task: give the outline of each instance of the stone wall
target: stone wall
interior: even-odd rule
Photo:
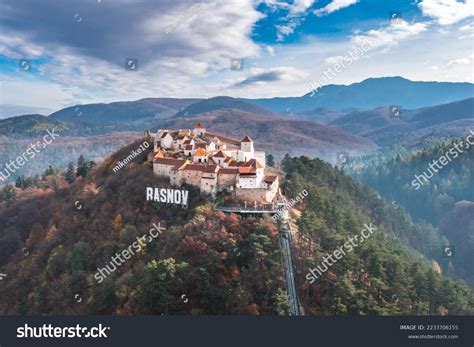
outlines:
[[[200,187],[201,181],[201,176],[202,172],[201,171],[187,170],[182,170],[181,173],[181,182],[193,185],[199,187]]]
[[[161,164],[153,163],[153,170],[154,174],[162,176],[167,176],[168,178],[171,174],[171,169],[174,167],[170,165],[165,165]]]
[[[218,190],[221,191],[230,186],[235,186],[236,182],[237,174],[219,174],[218,177]]]

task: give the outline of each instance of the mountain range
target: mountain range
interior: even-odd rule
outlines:
[[[397,105],[405,109],[413,109],[442,104],[469,98],[474,95],[474,84],[468,83],[435,82],[413,81],[400,77],[384,77],[382,78],[370,78],[358,83],[347,85],[326,85],[314,92],[310,92],[300,97],[282,97],[262,99],[245,99],[248,101],[267,108],[276,112],[285,112],[289,109],[293,112],[299,112],[311,110],[320,107],[343,111],[358,109],[368,110],[384,106]]]
[[[123,144],[123,132],[127,132],[127,139],[135,132],[137,137],[147,130],[155,131],[159,128],[189,128],[201,121],[208,129],[237,137],[247,134],[253,137],[259,147],[279,158],[285,154],[315,156],[335,164],[337,154],[343,151],[352,156],[368,153],[380,148],[396,145],[417,146],[425,139],[433,137],[458,138],[465,135],[466,129],[474,128],[474,85],[467,83],[415,82],[398,77],[373,78],[346,86],[328,85],[318,90],[313,96],[309,94],[299,97],[264,99],[243,99],[221,96],[206,99],[192,98],[148,98],[132,101],[76,105],[59,110],[46,117],[38,114],[18,116],[0,120],[0,145],[8,149],[3,152],[4,159],[12,159],[18,155],[7,143],[13,138],[20,140],[41,136],[47,129],[55,128],[62,134],[62,141],[67,142],[70,136],[73,143],[81,148],[89,148],[91,157],[101,160],[104,151],[93,151],[87,144],[92,136],[95,144],[107,135],[107,148],[114,149]],[[389,108],[396,104],[400,111],[398,118],[391,116]],[[115,136],[122,137],[115,148],[110,141]],[[62,158],[67,157],[67,153],[55,153]],[[58,164],[57,157],[50,161]]]

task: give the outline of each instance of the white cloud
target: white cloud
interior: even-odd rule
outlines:
[[[51,103],[45,106],[55,109],[92,100],[101,100],[105,102],[136,99],[157,96],[202,96],[206,90],[195,85],[196,81],[213,73],[230,68],[230,57],[240,58],[257,57],[261,49],[251,38],[253,26],[264,15],[255,9],[253,0],[213,0],[200,3],[199,10],[191,16],[187,16],[173,32],[166,34],[168,26],[178,21],[195,6],[196,0],[186,0],[177,2],[123,3],[119,6],[108,6],[107,20],[103,20],[99,5],[98,11],[84,14],[82,23],[71,22],[73,29],[64,30],[64,19],[51,16],[51,20],[45,22],[44,14],[34,10],[36,6],[22,4],[6,7],[0,18],[14,18],[17,24],[11,24],[12,19],[0,21],[0,50],[8,59],[40,58],[39,73],[51,90],[64,90],[69,86],[75,86],[75,93],[54,93],[57,97],[43,98]],[[125,71],[125,57],[136,57],[139,61],[138,71]],[[50,15],[58,5],[57,1],[46,0],[40,9]],[[8,96],[23,94],[18,84],[8,80],[4,85],[5,89],[15,90]],[[39,96],[36,100],[42,99],[41,87],[29,90]],[[87,23],[96,22],[93,33]],[[126,18],[130,25],[124,26],[121,18]],[[16,104],[16,100],[1,100],[6,103]],[[24,100],[23,105],[31,104]]]
[[[422,11],[423,15],[433,18],[441,25],[450,25],[458,22],[462,20],[470,17],[474,15],[474,0],[466,0],[462,1],[454,0],[422,0],[418,5]]]
[[[267,52],[271,55],[269,56],[274,56],[275,54],[275,49],[271,46],[266,46],[266,48]]]
[[[459,29],[461,32],[465,32],[468,34],[464,35],[462,35],[457,39],[466,39],[474,37],[474,23],[472,22],[471,22],[459,28]]]
[[[332,56],[325,59],[325,63],[329,65],[333,65],[340,62],[340,61],[344,59],[344,56],[337,55],[339,56]]]
[[[400,41],[415,37],[427,30],[428,26],[424,23],[415,23],[411,24],[402,20],[403,21],[392,22],[389,26],[379,29],[369,30],[368,32],[355,35],[351,39],[354,45],[358,46],[369,40],[374,43],[372,48],[383,47],[387,48],[398,45]]]
[[[307,9],[311,7],[315,1],[313,0],[295,0],[290,6],[290,14],[296,14],[305,13]]]
[[[315,0],[296,0],[287,6],[288,13],[284,19],[286,22],[286,24],[278,25],[275,26],[277,30],[277,41],[283,41],[285,37],[293,33],[297,26],[299,26],[304,19],[304,15],[305,16],[308,9],[314,4]]]
[[[360,1],[358,0],[334,0],[324,7],[320,9],[315,10],[313,13],[318,16],[323,16],[332,13],[341,9],[357,3]]]

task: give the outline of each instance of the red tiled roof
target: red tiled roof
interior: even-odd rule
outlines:
[[[169,166],[173,166],[173,167],[177,168],[183,165],[186,161],[185,159],[166,158],[160,157],[156,157],[153,162],[157,164]]]
[[[200,123],[199,123],[194,127],[200,129],[204,128],[204,126]]]
[[[191,171],[204,171],[205,167],[205,165],[201,164],[189,164],[182,170]]]
[[[220,158],[224,158],[228,157],[221,151],[223,150],[219,150],[216,154],[213,155],[213,157]]]
[[[196,143],[194,146],[197,148],[201,148],[205,149],[206,147],[206,143],[204,142],[200,142],[202,143]]]
[[[247,134],[241,142],[252,142],[251,138],[250,138]]]
[[[189,144],[185,146],[185,150],[192,150],[193,149],[193,145],[191,144]]]
[[[175,165],[179,163],[184,163],[185,160],[183,159],[167,158],[159,157],[154,160],[154,163],[165,165]]]
[[[217,165],[205,165],[205,167],[203,171],[203,172],[210,173],[214,173],[216,172],[218,168]]]
[[[249,166],[257,169],[259,168],[263,168],[263,166],[255,159],[251,159],[245,163],[245,166]]]
[[[239,167],[238,170],[240,174],[255,174],[256,172],[256,170],[254,168],[250,167]]]

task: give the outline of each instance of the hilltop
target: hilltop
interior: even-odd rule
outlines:
[[[0,265],[8,275],[8,280],[2,282],[4,296],[0,296],[0,313],[7,314],[243,314],[285,315],[288,309],[277,227],[269,218],[243,218],[234,214],[224,214],[213,210],[214,200],[189,185],[189,208],[145,201],[145,187],[150,186],[170,188],[169,181],[153,175],[146,150],[115,174],[113,167],[146,139],[142,139],[121,149],[106,160],[84,179],[79,177],[71,184],[52,186],[49,192],[13,201],[0,207]],[[325,314],[359,315],[364,314],[472,314],[474,301],[471,292],[465,283],[451,281],[429,269],[429,263],[420,260],[419,251],[428,256],[440,245],[436,231],[428,226],[413,224],[408,217],[386,203],[372,191],[317,159],[284,157],[283,168],[287,172],[284,191],[289,198],[306,189],[309,195],[294,208],[302,215],[297,221],[299,229],[295,249],[298,294],[305,311],[310,315]],[[356,232],[368,221],[377,226],[380,231],[325,274],[315,286],[310,286],[305,278],[306,272],[346,237]],[[157,238],[149,241],[100,284],[93,275],[109,262],[112,255],[126,248],[153,227],[153,223],[160,223],[164,229]],[[82,304],[73,299],[76,294],[81,294]]]

